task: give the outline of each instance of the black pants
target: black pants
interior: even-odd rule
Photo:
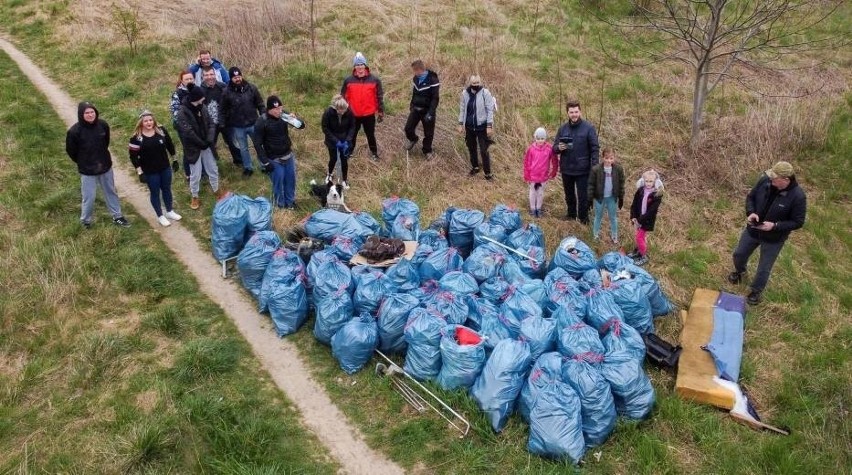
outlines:
[[[366,117],[355,117],[355,132],[349,152],[347,155],[350,155],[354,152],[358,135],[362,127],[362,125],[368,142],[369,149],[373,155],[378,153],[375,135],[376,118],[374,114]]]
[[[409,141],[415,141],[419,138],[416,133],[416,128],[419,123],[422,123],[424,136],[422,144],[422,150],[424,154],[431,153],[436,122],[433,116],[432,120],[427,122],[425,118],[428,113],[428,109],[419,110],[412,107],[407,119],[404,130],[406,137]]]
[[[470,157],[471,168],[476,168],[480,167],[479,156],[481,156],[482,165],[485,175],[491,175],[491,164],[490,155],[488,151],[491,141],[488,137],[486,129],[480,130],[465,128],[465,141]]]
[[[242,160],[239,148],[234,147],[231,141],[225,133],[223,128],[217,128],[214,138],[214,144],[212,148],[214,156],[218,161],[220,157],[218,156],[217,146],[220,136],[224,137],[223,141],[226,145],[229,150],[233,162],[238,164],[242,167]]]
[[[332,145],[331,146],[327,145],[327,149],[329,153],[328,174],[333,174],[334,170],[338,157],[338,150],[336,146]],[[342,176],[342,181],[348,181],[348,155],[341,152],[340,157]]]
[[[588,178],[588,174],[584,175],[568,175],[562,174],[563,186],[567,208],[567,218],[572,219],[579,219],[580,222],[586,224],[589,222],[589,217]]]
[[[766,286],[768,282],[772,268],[785,242],[784,240],[773,242],[764,241],[751,236],[748,229],[744,229],[741,235],[738,245],[733,254],[733,262],[736,271],[742,273],[746,271],[748,260],[756,249],[760,247],[760,255],[757,270],[750,286],[753,291],[762,292]]]

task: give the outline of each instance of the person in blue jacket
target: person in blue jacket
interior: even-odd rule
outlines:
[[[582,224],[588,224],[590,203],[588,195],[588,181],[591,170],[599,162],[599,144],[597,134],[593,125],[582,118],[580,102],[576,100],[568,100],[566,106],[569,120],[559,128],[554,140],[553,151],[560,156],[560,169],[567,208],[566,220],[578,219]]]
[[[225,84],[229,84],[230,78],[229,73],[226,67],[217,59],[213,57],[210,51],[206,49],[199,50],[197,61],[189,65],[188,70],[193,74],[195,84],[202,84],[204,71],[211,70],[215,72],[217,81]]]

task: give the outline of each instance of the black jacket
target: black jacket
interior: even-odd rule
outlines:
[[[249,127],[254,124],[259,116],[266,112],[264,100],[258,90],[254,85],[243,80],[242,84],[236,85],[233,81],[229,83],[224,92],[220,109],[221,118],[220,122],[228,127]]]
[[[165,127],[162,127],[159,132],[150,137],[142,135],[135,135],[130,138],[128,147],[129,153],[129,157],[134,168],[141,167],[143,173],[148,174],[155,174],[161,172],[169,167],[169,156],[174,156],[176,152],[173,141]]]
[[[112,166],[111,156],[108,148],[110,143],[110,129],[108,124],[99,118],[99,112],[90,102],[81,102],[78,106],[78,122],[67,131],[66,138],[66,154],[77,164],[78,172],[83,175],[98,175],[108,172]],[[94,123],[86,123],[83,118],[83,111],[88,108],[95,109],[96,117]]]
[[[770,180],[765,174],[751,190],[747,196],[746,203],[746,215],[757,214],[760,222],[767,221],[775,223],[775,227],[769,231],[761,231],[749,227],[749,234],[754,238],[770,242],[775,242],[786,240],[791,231],[801,228],[805,224],[807,210],[806,195],[793,176],[788,187],[777,192],[772,200],[772,186]]]
[[[224,94],[227,87],[223,82],[218,82],[212,86],[208,86],[204,83],[201,84],[202,91],[204,92],[205,100],[204,104],[207,108],[211,119],[218,128],[223,128],[225,125],[222,119],[221,111]]]
[[[292,144],[288,130],[289,124],[280,118],[275,118],[265,113],[258,117],[254,125],[253,143],[257,154],[258,160],[265,165],[272,159],[280,158],[289,154],[292,150]]]
[[[201,151],[208,148],[212,145],[215,138],[216,130],[216,126],[210,118],[207,108],[203,103],[198,107],[196,107],[186,101],[179,108],[176,120],[176,125],[179,137],[183,146],[185,156],[188,162],[192,164],[196,163],[200,156]]]
[[[434,71],[427,70],[427,75],[423,84],[419,84],[417,76],[412,78],[412,97],[410,103],[410,108],[420,111],[426,110],[426,114],[434,118],[438,107],[440,95],[440,84],[438,76]]]
[[[644,187],[640,187],[636,190],[631,207],[630,218],[637,220],[641,228],[647,231],[653,231],[659,207],[662,200],[662,193],[657,191],[652,192],[649,196],[645,214],[641,214],[642,202],[644,195]]]
[[[596,130],[590,122],[580,119],[575,125],[568,121],[559,128],[554,140],[553,151],[560,156],[560,173],[564,175],[575,176],[588,175],[592,167],[598,164],[599,154],[599,144]],[[572,147],[560,153],[558,146],[562,138],[572,138]]]
[[[588,182],[588,195],[597,201],[602,201],[604,191],[606,174],[601,163],[592,168]],[[617,163],[612,164],[612,196],[616,198],[619,208],[623,205],[625,178],[623,168]]]
[[[355,134],[355,117],[349,109],[341,117],[334,107],[329,107],[324,113],[321,120],[322,130],[325,136],[325,144],[329,147],[334,147],[337,141],[348,141],[351,143]]]

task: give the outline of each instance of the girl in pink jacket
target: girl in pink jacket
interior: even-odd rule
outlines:
[[[530,185],[529,192],[530,214],[534,217],[541,217],[541,211],[543,200],[545,183],[556,176],[559,166],[558,157],[553,151],[547,140],[547,134],[545,128],[539,127],[534,134],[534,141],[528,148],[524,157],[524,180]]]

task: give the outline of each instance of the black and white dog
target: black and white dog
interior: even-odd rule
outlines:
[[[324,185],[317,184],[316,180],[311,180],[311,194],[317,198],[323,207],[346,213],[351,213],[344,201],[344,186],[340,183],[335,184],[332,180],[328,180]]]

